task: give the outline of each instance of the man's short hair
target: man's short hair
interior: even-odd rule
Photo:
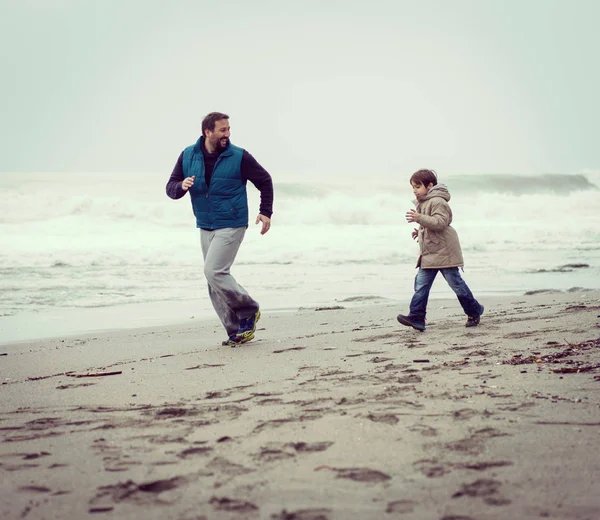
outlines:
[[[216,122],[223,119],[229,119],[229,116],[226,114],[218,112],[212,112],[205,116],[202,122],[202,135],[205,136],[206,130],[214,131]]]
[[[411,184],[415,184],[427,186],[430,184],[437,185],[437,175],[435,171],[426,169],[421,169],[416,172],[411,176],[410,181]]]

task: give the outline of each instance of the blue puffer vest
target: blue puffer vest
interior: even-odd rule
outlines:
[[[248,204],[246,188],[246,182],[241,179],[241,162],[243,154],[243,149],[229,143],[227,148],[216,161],[210,182],[210,187],[206,185],[204,160],[201,143],[204,138],[200,137],[195,145],[191,145],[184,150],[182,162],[184,177],[195,176],[195,180],[189,191],[197,227],[207,229],[216,229],[232,227],[248,227]]]

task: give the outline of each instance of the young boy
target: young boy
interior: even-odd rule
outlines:
[[[415,227],[412,233],[412,239],[418,239],[420,253],[417,265],[419,269],[415,279],[414,289],[415,293],[410,304],[409,316],[398,315],[397,319],[401,324],[425,331],[426,310],[430,289],[439,270],[456,295],[465,313],[468,317],[465,327],[478,326],[484,307],[475,298],[461,276],[458,268],[464,265],[461,249],[457,233],[451,226],[452,212],[448,203],[450,194],[444,184],[438,184],[436,173],[431,170],[419,170],[412,175],[410,180],[416,200],[416,210],[411,210],[406,213],[406,218],[409,223],[415,222],[420,225],[418,231]]]

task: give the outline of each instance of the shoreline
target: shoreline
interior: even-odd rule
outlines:
[[[0,347],[8,347],[29,342],[61,338],[66,339],[81,335],[94,335],[108,333],[116,333],[121,330],[135,331],[158,327],[174,326],[189,323],[217,319],[208,300],[191,300],[166,300],[98,307],[76,307],[48,309],[43,312],[24,312],[17,315],[0,317]],[[269,313],[292,313],[301,310],[337,306],[352,308],[359,306],[384,305],[396,305],[398,309],[396,314],[407,310],[411,295],[404,299],[395,299],[373,295],[362,295],[331,299],[304,305],[291,306],[271,305],[263,306],[262,310]],[[483,299],[509,298],[537,294],[571,293],[575,291],[585,291],[592,292],[600,289],[584,289],[577,286],[566,290],[554,289],[540,289],[518,293],[511,291],[505,293],[477,291],[477,296]],[[448,300],[456,299],[450,289],[439,284],[430,296],[430,301]]]

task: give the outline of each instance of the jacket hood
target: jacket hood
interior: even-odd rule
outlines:
[[[416,200],[418,199],[413,200],[413,204],[418,207],[421,203],[432,198],[436,197],[440,197],[448,202],[450,200],[451,196],[445,184],[438,184],[432,188],[422,200]]]
[[[431,189],[427,194],[423,200],[428,200],[435,197],[440,197],[447,201],[450,201],[451,196],[445,184],[438,184]]]

